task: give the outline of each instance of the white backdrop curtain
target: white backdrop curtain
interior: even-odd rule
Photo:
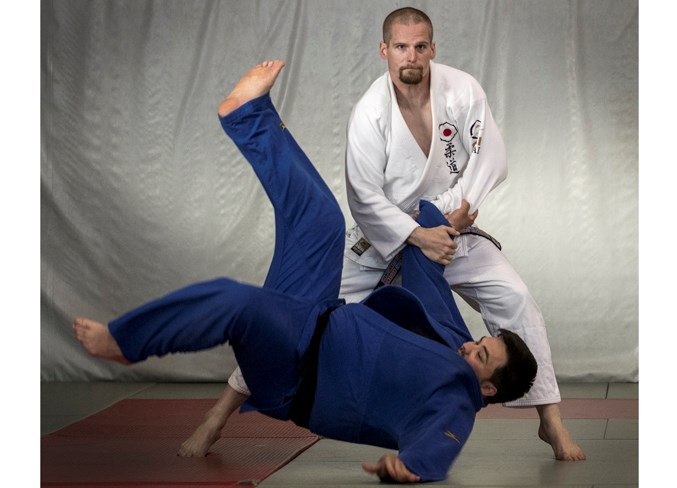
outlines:
[[[378,55],[382,19],[393,9],[409,4],[424,9],[434,21],[438,60],[475,75],[484,88],[508,149],[509,177],[482,205],[478,224],[501,240],[506,254],[530,288],[545,316],[557,375],[562,381],[637,381],[638,377],[638,74],[638,0],[441,0],[437,1],[289,0],[43,0],[41,12],[41,378],[46,381],[98,379],[224,381],[236,363],[227,346],[196,354],[171,355],[128,368],[87,358],[73,339],[69,322],[79,314],[107,321],[137,305],[189,283],[224,275],[260,285],[271,257],[274,225],[270,206],[252,171],[219,127],[216,105],[246,70],[261,60],[279,58],[288,64],[271,94],[287,125],[336,194],[350,224],[343,170],[346,124],[353,103],[387,67]],[[462,310],[475,336],[486,333],[478,314],[463,303]]]

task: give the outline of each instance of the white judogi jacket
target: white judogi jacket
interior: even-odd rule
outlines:
[[[473,77],[459,70],[431,62],[431,102],[434,133],[427,158],[413,137],[399,109],[392,81],[387,72],[374,82],[354,107],[348,126],[346,161],[347,199],[357,225],[347,233],[346,257],[364,266],[382,269],[402,249],[407,238],[418,225],[410,216],[416,209],[421,198],[430,201],[445,214],[460,207],[462,200],[467,199],[473,213],[492,190],[507,177],[507,167],[505,149],[501,136],[489,109],[484,91]],[[364,237],[372,246],[365,250],[363,246],[352,247]],[[460,242],[457,257],[465,254]]]

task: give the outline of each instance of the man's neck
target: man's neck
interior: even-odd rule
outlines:
[[[401,110],[407,110],[412,111],[426,105],[430,99],[430,75],[417,84],[413,85],[404,83],[397,79],[393,79],[393,83],[398,104]]]
[[[429,157],[432,140],[432,115],[430,97],[430,78],[429,76],[424,79],[419,84],[413,85],[404,84],[399,80],[393,81],[399,110],[412,136],[420,148],[425,158]]]

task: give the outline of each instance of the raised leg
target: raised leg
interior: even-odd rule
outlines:
[[[301,297],[319,301],[336,298],[339,293],[345,226],[342,212],[333,194],[284,124],[272,103],[268,91],[281,67],[281,62],[270,62],[257,66],[244,76],[220,107],[222,127],[251,165],[258,177],[275,210],[275,251],[264,287]],[[263,92],[258,98],[249,98]]]

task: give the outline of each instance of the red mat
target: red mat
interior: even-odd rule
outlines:
[[[277,421],[256,413],[234,414],[222,432],[222,439],[215,444],[205,458],[183,458],[176,455],[181,442],[191,434],[215,400],[124,400],[107,409],[49,435],[41,438],[41,478],[43,487],[142,487],[211,486],[228,487],[254,485],[271,474],[318,441],[318,437],[290,422]]]
[[[562,419],[638,419],[638,399],[563,399],[559,406]],[[494,404],[481,409],[477,415],[477,419],[539,419],[536,408],[509,408]]]

